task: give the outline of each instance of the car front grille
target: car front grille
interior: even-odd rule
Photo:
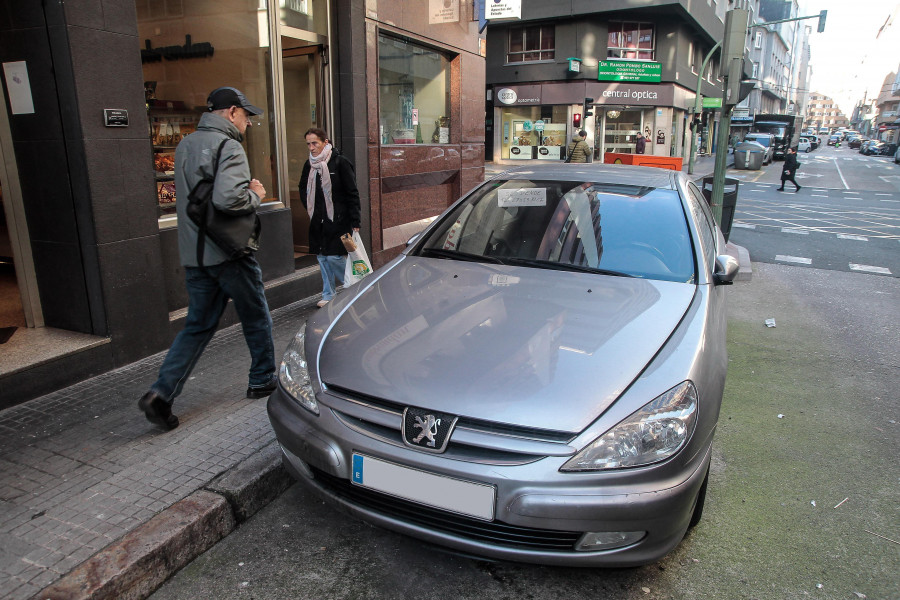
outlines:
[[[572,433],[513,426],[468,418],[460,416],[444,455],[451,459],[495,465],[517,465],[530,463],[549,456],[571,456],[577,450],[567,444],[577,435]],[[404,405],[334,386],[327,386],[328,398],[325,402],[343,424],[362,434],[399,447],[404,447],[401,432]]]
[[[582,532],[548,530],[516,526],[497,521],[488,522],[428,507],[355,485],[348,480],[333,476],[313,467],[316,483],[331,493],[351,504],[374,512],[435,531],[443,532],[465,539],[512,548],[562,552],[572,551]]]

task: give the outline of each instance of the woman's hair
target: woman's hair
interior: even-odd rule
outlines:
[[[311,127],[303,134],[304,140],[307,135],[312,134],[317,136],[320,140],[324,142],[328,141],[328,137],[326,132],[322,129],[317,127]]]

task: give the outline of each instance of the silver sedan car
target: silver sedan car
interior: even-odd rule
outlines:
[[[739,270],[699,189],[680,172],[645,167],[564,164],[508,171],[481,184],[455,203],[410,243],[401,256],[342,293],[307,321],[290,344],[281,363],[278,390],[269,398],[268,413],[289,470],[332,504],[363,520],[462,552],[497,559],[572,566],[630,566],[656,561],[673,549],[701,516],[707,485],[711,452],[726,376],[726,288]]]

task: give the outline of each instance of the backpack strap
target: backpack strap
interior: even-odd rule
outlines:
[[[203,267],[203,260],[205,248],[206,229],[207,219],[203,218],[198,225],[198,236],[196,252],[197,263],[199,267]],[[231,138],[225,137],[219,145],[214,159],[212,179],[212,188],[214,191],[214,183],[218,168],[219,160],[224,146]],[[210,210],[212,191],[203,210],[204,217],[207,211]]]

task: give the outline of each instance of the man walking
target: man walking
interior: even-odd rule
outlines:
[[[205,175],[214,177],[214,186],[208,210],[216,209],[222,214],[237,218],[257,209],[267,192],[257,179],[251,179],[248,161],[241,142],[253,116],[262,114],[262,110],[249,103],[243,93],[231,86],[213,90],[207,101],[208,112],[202,115],[196,132],[183,138],[175,152],[175,177],[180,261],[184,267],[189,303],[184,329],[177,335],[160,369],[158,378],[137,405],[150,422],[169,430],[178,426],[179,422],[171,407],[216,329],[230,298],[234,303],[252,359],[249,373],[248,398],[260,398],[270,395],[276,385],[276,379],[272,323],[264,292],[261,269],[251,252],[233,259],[207,236],[202,247],[202,265],[198,263],[198,228],[186,212],[190,193]],[[258,230],[248,233],[252,247],[256,245]]]
[[[792,182],[795,186],[795,193],[798,192],[801,187],[795,180],[796,170],[800,165],[797,159],[795,149],[790,147],[786,150],[781,177],[781,187],[776,189],[779,191],[784,191],[785,182],[788,181]]]

